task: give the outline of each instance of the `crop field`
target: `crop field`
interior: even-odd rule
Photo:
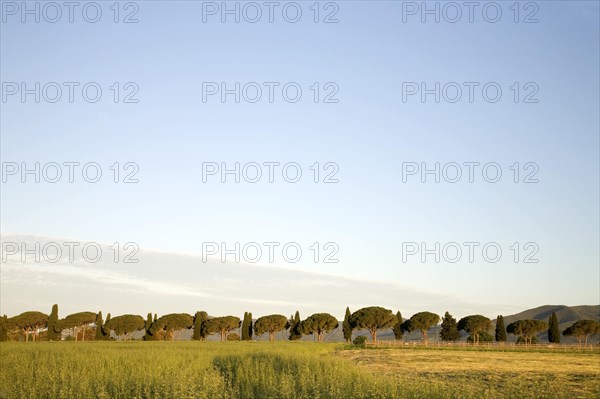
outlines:
[[[130,342],[48,343],[0,343],[0,398],[9,398],[289,398],[529,398],[600,398],[600,352],[569,351],[480,351],[462,348],[445,349],[431,348],[361,349],[341,344],[322,344],[306,342],[253,342],[249,343],[233,342]]]

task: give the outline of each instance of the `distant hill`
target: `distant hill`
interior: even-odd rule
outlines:
[[[576,321],[586,319],[600,321],[600,305],[564,306],[566,305],[546,305],[527,310],[514,315],[504,316],[505,326],[517,320],[528,319],[542,320],[547,322],[552,312],[556,313],[559,323],[560,330],[562,331],[568,327]]]

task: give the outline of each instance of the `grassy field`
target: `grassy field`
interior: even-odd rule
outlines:
[[[0,343],[0,398],[261,398],[484,398],[600,398],[600,352],[506,351],[481,351],[458,348],[448,349],[403,348],[393,349],[354,349],[341,344],[319,344],[307,342],[248,343],[152,342],[133,342],[129,343],[101,342],[77,343],[58,342],[54,343]]]

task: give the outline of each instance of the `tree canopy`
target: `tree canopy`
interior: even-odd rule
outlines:
[[[269,315],[258,318],[254,324],[254,330],[257,335],[260,335],[264,333],[269,333],[269,340],[273,343],[275,333],[281,331],[285,329],[288,322],[288,319],[284,316],[280,314],[272,314],[274,315]]]
[[[25,340],[27,341],[30,334],[32,334],[33,341],[35,341],[40,329],[46,328],[49,316],[41,312],[37,311],[28,311],[9,319],[8,322],[16,328],[22,331],[25,335]]]
[[[324,342],[324,333],[328,333],[332,331],[338,327],[339,323],[335,317],[328,313],[317,313],[310,316],[305,320],[301,324],[301,330],[303,334],[308,334],[315,333],[318,342]]]
[[[526,345],[531,344],[536,334],[542,331],[547,328],[547,323],[540,320],[527,319],[525,320],[519,320],[509,324],[507,327],[507,332],[519,336]]]
[[[427,330],[432,327],[438,324],[440,320],[439,315],[427,311],[417,313],[410,318],[407,324],[406,323],[404,328],[411,332],[417,330],[422,333],[422,339],[425,344],[428,342]]]
[[[374,306],[372,307],[366,307],[358,310],[351,315],[350,320],[350,324],[353,329],[368,329],[371,334],[374,343],[377,343],[377,332],[379,329],[388,328],[394,325],[397,321],[396,317],[391,310],[380,307]]]
[[[471,340],[475,344],[480,341],[480,335],[483,333],[488,333],[492,326],[491,320],[485,316],[479,315],[470,315],[460,319],[457,326],[459,331],[465,331],[470,334]]]
[[[67,330],[72,330],[76,342],[77,340],[78,332],[83,329],[82,340],[85,341],[85,330],[92,324],[96,323],[97,314],[93,312],[78,312],[67,316],[59,322],[61,328]]]
[[[209,334],[220,333],[222,342],[225,342],[227,337],[227,333],[232,330],[240,327],[240,318],[233,316],[225,316],[221,317],[216,317],[205,321],[205,331]]]
[[[145,326],[145,321],[141,316],[137,315],[125,314],[126,315],[117,316],[113,318],[107,318],[105,325],[105,329],[108,331],[114,331],[117,336],[119,337],[123,336],[123,339],[126,340],[130,339],[132,334],[139,330],[143,330]]]
[[[573,336],[577,338],[580,346],[583,340],[586,345],[589,336],[594,335],[600,333],[600,325],[597,321],[591,320],[579,320],[569,327],[563,331],[563,335],[568,336]]]
[[[162,316],[153,322],[149,330],[150,334],[154,336],[158,336],[161,338],[174,340],[175,336],[174,332],[185,329],[189,329],[193,327],[193,318],[191,315],[184,313],[175,313]]]

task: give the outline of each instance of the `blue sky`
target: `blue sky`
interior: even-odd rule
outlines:
[[[296,24],[286,23],[277,12],[274,23],[221,22],[217,15],[202,22],[202,2],[138,2],[137,24],[113,23],[110,2],[101,2],[104,17],[96,24],[86,23],[76,11],[74,23],[21,22],[18,16],[2,14],[0,75],[3,83],[96,82],[104,89],[102,99],[90,104],[77,95],[74,102],[40,103],[10,95],[1,105],[1,162],[33,163],[98,162],[105,176],[99,183],[22,183],[12,175],[1,187],[2,232],[103,242],[134,242],[146,250],[201,255],[202,242],[298,242],[306,249],[314,243],[334,242],[339,246],[338,263],[314,263],[307,251],[299,263],[278,262],[272,266],[397,285],[399,293],[415,290],[444,298],[431,306],[437,311],[471,309],[464,302],[480,304],[480,313],[519,309],[546,304],[599,304],[599,10],[597,1],[537,2],[536,23],[514,23],[510,2],[499,2],[503,15],[498,23],[488,23],[476,10],[474,22],[422,22],[415,15],[402,22],[403,1],[338,1],[337,23],[313,23],[312,2],[299,2],[304,17]],[[202,183],[202,162],[272,162],[298,162],[304,172],[300,183],[222,183],[216,178]],[[277,95],[273,103],[202,101],[202,82],[281,82],[296,82],[304,89],[301,101],[289,104]],[[474,183],[420,183],[418,176],[402,182],[402,163],[497,162],[504,173],[498,184],[487,183],[479,176]],[[475,262],[420,262],[418,256],[402,263],[402,242],[497,242],[505,253],[495,265],[477,257]],[[502,100],[489,104],[477,93],[474,102],[419,101],[418,95],[402,102],[402,82],[442,82],[496,82],[503,90]],[[134,161],[139,167],[137,184],[112,184],[109,165]],[[339,164],[336,184],[312,183],[309,166],[317,162]],[[314,103],[309,86],[334,82],[339,88],[338,103]],[[539,246],[538,263],[513,262],[510,245],[534,242]],[[537,163],[537,184],[512,183],[511,164]],[[112,83],[136,83],[138,103],[112,102]],[[6,294],[12,280],[2,279],[2,313],[24,311],[27,305]],[[400,295],[386,303],[400,309],[422,310],[422,300]],[[149,261],[142,275],[123,266],[122,272],[152,280],[160,278],[159,266]],[[49,289],[38,289],[30,283],[37,303],[54,303]],[[538,85],[537,103],[523,103],[528,81]],[[164,298],[169,308],[188,307],[199,299]],[[215,306],[211,313],[242,312],[246,308],[234,303]],[[317,299],[344,309],[344,301],[319,290]],[[512,100],[514,82],[520,83],[520,102]],[[141,299],[134,293],[120,293],[129,304]],[[132,305],[124,305],[114,313],[130,311]],[[91,298],[90,306],[101,306],[99,298]],[[218,275],[218,265],[206,272]],[[519,18],[532,11],[522,9]]]

